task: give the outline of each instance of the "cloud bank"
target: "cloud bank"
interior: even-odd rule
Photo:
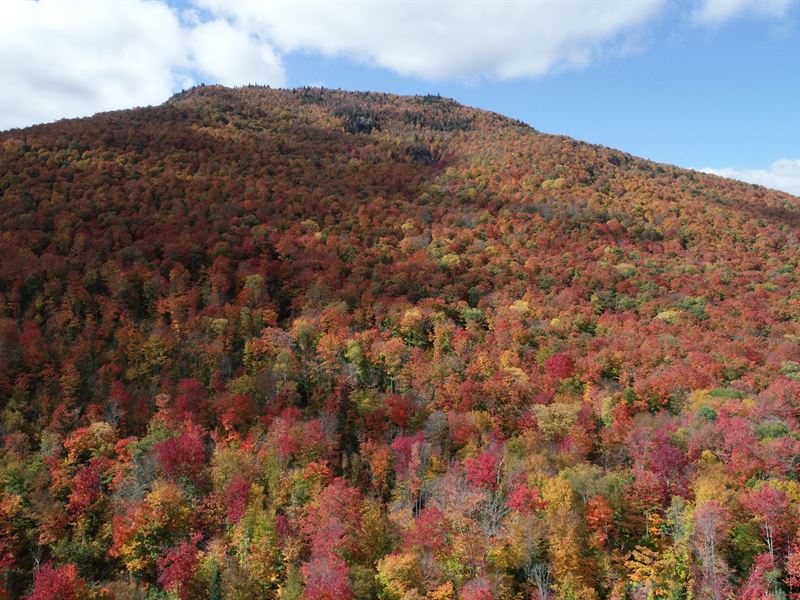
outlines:
[[[742,169],[722,168],[718,169],[706,168],[700,170],[703,172],[755,184],[775,189],[782,190],[800,197],[800,160],[782,159],[773,163],[769,169]]]
[[[273,0],[269,2],[232,2],[225,0],[188,0],[181,10],[163,0],[85,1],[78,5],[58,0],[11,0],[5,3],[0,28],[0,129],[164,101],[171,93],[200,82],[234,85],[257,83],[279,86],[287,82],[282,57],[293,52],[342,57],[407,76],[431,80],[498,80],[541,76],[559,70],[585,67],[601,57],[618,57],[633,49],[644,31],[667,11],[667,0],[543,0],[532,2],[509,0],[459,2],[452,0],[365,2],[361,0]],[[714,26],[743,15],[784,16],[792,0],[701,0],[690,9],[697,23]]]
[[[223,0],[199,0],[213,14],[226,16],[240,27],[267,37],[283,52],[305,51],[330,56],[344,56],[363,63],[391,70],[402,75],[438,80],[491,78],[502,79],[543,75],[555,69],[585,66],[602,53],[616,50],[624,41],[624,36],[657,17],[665,5],[664,0],[543,2],[498,1],[490,2],[422,2],[387,0],[381,2],[345,1],[335,2],[315,1],[297,2],[280,0],[268,3],[230,2]]]
[[[400,2],[318,1],[226,2],[214,0],[191,0],[180,9],[162,0],[128,0],[121,2],[90,0],[77,5],[56,0],[11,0],[4,4],[4,17],[0,22],[0,130],[68,117],[83,116],[99,111],[163,102],[173,92],[200,82],[234,85],[257,83],[279,86],[286,82],[282,56],[295,51],[328,56],[340,56],[409,76],[435,80],[502,79],[539,76],[555,70],[585,66],[606,53],[623,54],[631,36],[659,16],[666,0],[603,0],[566,2],[492,2],[414,1]]]
[[[3,17],[0,21],[0,130],[66,117],[85,116],[95,112],[163,102],[170,94],[203,78],[231,85],[258,81],[278,85],[285,83],[283,65],[269,44],[223,20],[214,19],[203,23],[184,17],[163,2],[140,0],[117,2],[87,0],[79,5],[55,0],[26,1],[14,0],[3,4]]]

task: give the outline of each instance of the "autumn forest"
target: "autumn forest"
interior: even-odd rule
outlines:
[[[405,97],[310,88],[286,90],[200,86],[176,95],[162,105],[0,132],[0,598],[43,600],[181,599],[382,600],[800,599],[800,198],[642,159],[614,150],[539,132],[520,122],[433,96]]]

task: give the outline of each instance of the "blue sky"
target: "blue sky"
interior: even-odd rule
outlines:
[[[667,163],[705,169],[800,194],[800,3],[786,0],[699,0],[679,3],[662,0],[634,0],[478,2],[318,1],[227,2],[222,0],[146,0],[25,3],[15,0],[8,19],[0,25],[0,114],[0,129],[118,108],[162,102],[175,90],[198,82],[227,84],[264,83],[279,86],[309,85],[410,94],[437,93],[525,121],[541,131],[564,134]],[[52,47],[36,48],[36,40],[48,40]]]
[[[430,81],[398,75],[386,69],[363,66],[346,59],[304,54],[290,55],[285,62],[289,86],[313,85],[394,92],[403,94],[436,93],[520,119],[545,132],[563,134],[616,148],[659,161],[698,167],[766,168],[779,157],[800,156],[800,36],[776,35],[773,24],[759,20],[743,20],[715,32],[691,31],[680,38],[671,35],[669,21],[652,34],[660,38],[630,57],[601,60],[589,67],[509,81],[451,82]]]

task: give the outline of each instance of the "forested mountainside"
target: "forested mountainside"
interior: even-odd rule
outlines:
[[[363,600],[748,599],[800,597],[800,245],[800,199],[785,194],[644,160],[613,150],[541,133],[514,121],[440,98],[304,89],[198,87],[177,95],[162,105],[0,133],[0,581],[6,598],[62,599],[119,598]]]

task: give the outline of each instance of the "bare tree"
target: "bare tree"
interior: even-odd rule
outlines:
[[[527,579],[533,586],[535,590],[535,600],[550,600],[551,596],[551,586],[552,582],[551,575],[551,568],[549,562],[544,562],[539,560],[533,559],[526,565],[525,570]]]
[[[700,561],[700,576],[697,583],[697,597],[701,599],[714,600],[721,600],[727,596],[730,587],[729,580],[729,570],[719,551],[719,547],[724,540],[727,514],[724,508],[716,500],[711,500],[702,504],[695,512],[695,550]]]

